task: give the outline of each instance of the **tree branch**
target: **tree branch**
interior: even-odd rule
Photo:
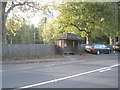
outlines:
[[[79,28],[78,26],[74,24],[69,24],[75,27],[80,31],[83,31],[87,33],[87,31]]]
[[[9,12],[10,14],[11,9],[12,11],[14,7],[19,6],[25,5],[27,2],[22,2],[24,3],[20,3],[16,4],[12,3],[12,6],[7,10],[6,14],[7,16]]]

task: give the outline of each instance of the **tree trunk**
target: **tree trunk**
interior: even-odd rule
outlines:
[[[118,36],[118,43],[120,46],[120,36]]]
[[[113,44],[112,39],[111,35],[110,37],[109,35],[109,44],[112,45]]]
[[[10,40],[10,44],[13,44],[13,40],[11,36]]]
[[[114,35],[114,45],[116,45],[116,37]]]
[[[85,33],[87,33],[86,41],[86,44],[92,44],[91,39],[91,31]]]
[[[5,14],[5,10],[7,2],[2,2],[2,42],[3,44],[7,44],[7,37],[6,33],[7,31],[5,25],[7,17],[6,12]]]
[[[92,44],[91,32],[90,30],[88,33],[88,38],[89,44]]]
[[[86,39],[86,44],[89,44],[89,40],[87,36]]]

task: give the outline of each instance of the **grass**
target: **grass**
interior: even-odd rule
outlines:
[[[64,57],[61,55],[42,55],[38,56],[23,56],[11,57],[13,56],[2,57],[2,60],[23,60],[36,59],[44,59],[57,58]]]

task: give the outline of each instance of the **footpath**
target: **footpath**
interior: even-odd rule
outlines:
[[[54,58],[50,59],[52,58],[48,59],[35,59],[21,60],[2,60],[2,62],[0,64],[4,65],[13,64],[21,64],[34,63],[39,63],[52,62],[56,62],[65,61],[69,61],[82,60],[90,60],[94,58],[95,59],[99,58],[98,57],[98,55],[69,55],[71,56],[66,56],[59,58]],[[110,55],[108,54],[101,54],[102,58],[103,57],[107,55]],[[111,54],[115,54],[116,53],[111,53]],[[117,55],[118,54],[116,54],[116,55]]]
[[[52,62],[66,61],[78,60],[82,60],[86,58],[89,58],[89,56],[76,55],[72,55],[70,56],[65,56],[61,58],[54,58],[50,59],[52,58],[48,59],[35,59],[21,60],[2,60],[2,64],[1,62],[2,65],[13,64],[20,64],[33,63],[39,63]]]

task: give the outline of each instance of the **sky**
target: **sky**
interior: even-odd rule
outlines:
[[[41,4],[45,4],[43,5],[47,4],[48,5],[52,5],[54,2],[55,5],[59,3],[59,4],[63,1],[70,1],[70,2],[74,1],[79,2],[84,1],[82,0],[31,0],[34,1],[35,2],[36,1],[40,3]],[[43,12],[39,12],[38,14],[28,20],[27,19],[28,24],[32,24],[36,27],[38,27],[39,24],[43,16],[42,13]],[[19,10],[13,10],[10,15],[11,17],[13,13],[20,13],[18,14],[22,17],[24,17],[30,14],[30,12],[26,13],[27,14],[17,11]],[[52,13],[53,11],[54,16],[57,16],[59,14],[57,12],[53,10]],[[90,2],[97,1],[101,1],[99,0],[88,0],[86,1],[92,1]],[[108,0],[111,1],[118,1],[116,0]],[[29,2],[30,1],[32,1],[30,0],[25,0]],[[107,0],[104,0],[105,1],[107,2]],[[86,0],[84,0],[85,2]],[[100,0],[102,1],[104,1],[102,0]],[[20,0],[18,0],[18,1],[19,1]]]
[[[36,1],[40,3],[40,4],[44,4],[45,6],[45,4],[49,5],[56,4],[54,5],[59,4],[60,4],[62,0],[34,0],[32,1]],[[40,14],[35,16],[36,17],[31,18],[31,20],[30,24],[34,24],[37,28],[39,24],[41,19],[42,19],[43,15],[41,14],[42,12]],[[54,16],[56,17],[58,14],[58,12],[54,10],[50,10],[52,11]]]
[[[42,15],[42,11],[40,14],[35,16],[32,18],[30,18],[31,23],[30,21],[29,24],[33,24],[35,27],[39,27],[38,26],[40,22],[44,16]],[[53,10],[52,10],[54,17],[54,18],[58,15],[57,11]],[[49,20],[52,20],[52,18],[49,18]]]
[[[20,16],[20,17],[24,17],[26,20],[28,25],[29,24],[33,24],[35,27],[39,27],[38,26],[42,18],[44,17],[41,11],[34,16],[29,18],[29,19],[25,18],[27,16],[31,16],[30,15],[31,12],[24,13],[15,8],[16,9],[12,9],[14,10],[10,12],[9,17],[12,17],[14,13],[15,14],[16,14]],[[51,2],[55,0],[38,0],[36,1],[43,5],[48,4],[46,5],[50,5],[53,3]],[[54,15],[55,16],[59,15],[58,14],[55,10],[52,10],[52,11]],[[13,16],[13,18],[14,18],[14,17]]]

